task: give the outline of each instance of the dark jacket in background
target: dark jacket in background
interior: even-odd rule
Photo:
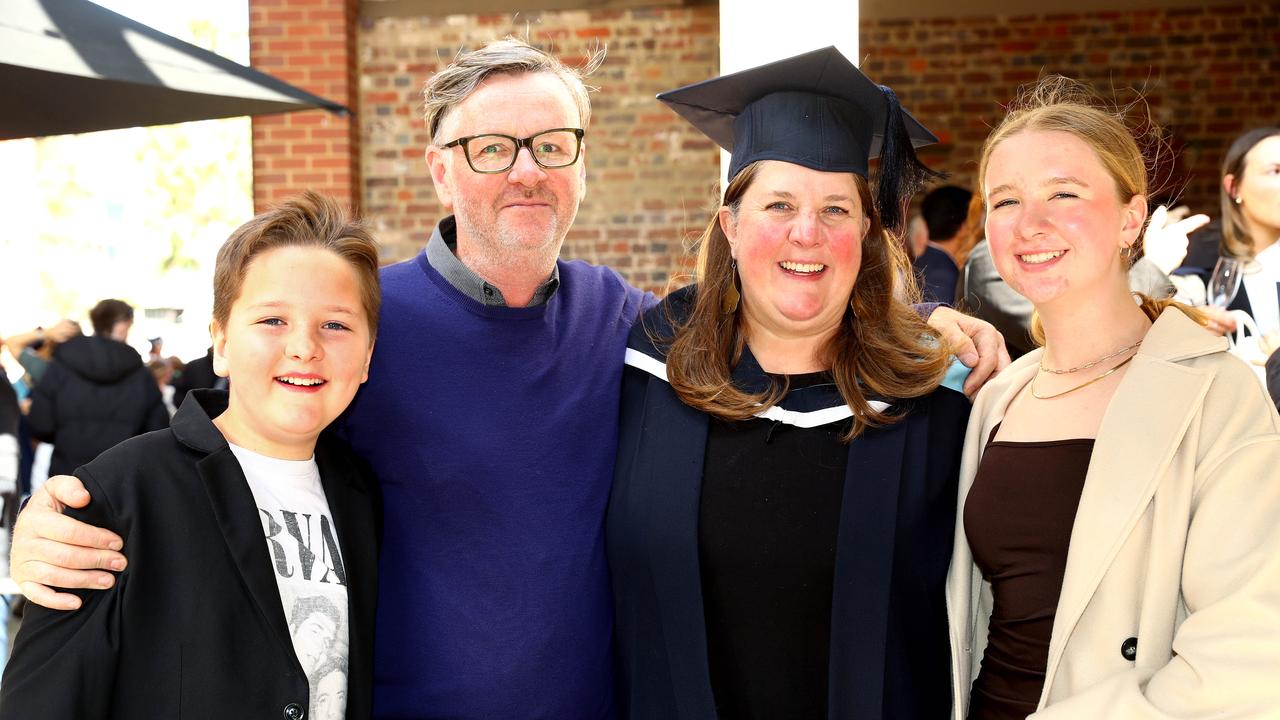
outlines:
[[[960,271],[952,257],[945,251],[932,245],[927,245],[921,256],[913,260],[913,269],[917,277],[924,302],[954,304],[957,299],[957,285]]]
[[[18,398],[16,392],[6,378],[0,377],[0,434],[17,435],[20,415]]]
[[[98,336],[82,336],[70,340],[58,347],[46,373],[34,390],[28,420],[35,438],[55,444],[48,474],[68,474],[125,439],[168,426],[168,414],[154,378],[136,351],[124,343]]]
[[[123,443],[76,472],[93,498],[85,508],[67,514],[122,535],[130,563],[110,590],[76,590],[85,603],[77,612],[64,612],[28,605],[0,690],[0,720],[144,719],[225,720],[244,718],[302,718],[308,705],[309,683],[293,647],[256,501],[236,457],[211,420],[227,408],[227,393],[212,390],[193,393],[175,416],[171,428]],[[369,720],[372,706],[372,652],[376,603],[380,496],[371,472],[340,439],[324,434],[315,447],[315,457],[344,560],[349,608],[349,662],[346,720]]]
[[[209,349],[205,355],[187,363],[180,374],[175,377],[172,383],[175,390],[173,399],[174,407],[181,407],[187,393],[191,390],[205,388],[214,388],[220,379],[214,372],[212,358],[212,348]]]
[[[1174,275],[1198,275],[1207,288],[1210,279],[1217,262],[1222,255],[1221,248],[1222,239],[1221,220],[1215,219],[1189,236],[1188,252],[1180,266],[1174,270]],[[1242,285],[1228,305],[1227,310],[1241,310],[1252,317],[1253,312],[1247,293]]]

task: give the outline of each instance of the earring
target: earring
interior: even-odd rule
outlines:
[[[738,289],[738,278],[735,259],[731,261],[731,275],[730,282],[722,297],[722,314],[732,314],[736,311],[740,301],[740,293]]]
[[[1133,263],[1136,253],[1136,251],[1133,245],[1127,245],[1121,249],[1120,253],[1122,260],[1129,264]]]
[[[1242,197],[1238,196],[1234,198],[1235,204],[1240,205],[1244,202],[1243,201]]]

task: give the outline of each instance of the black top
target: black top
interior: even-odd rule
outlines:
[[[964,506],[964,529],[976,563],[993,590],[993,607],[981,669],[971,691],[969,720],[1021,720],[1036,711],[1044,683],[1050,639],[1065,570],[1071,533],[1094,444],[1093,438],[1039,442],[989,441]]]
[[[849,449],[838,440],[849,427],[849,420],[805,429],[761,418],[742,422],[712,422],[708,436],[699,517],[699,549],[710,675],[717,713],[720,719],[826,718],[832,599],[837,533]],[[826,372],[792,376],[792,395],[832,382]]]
[[[921,255],[913,260],[913,271],[917,276],[924,301],[949,304],[957,301],[956,292],[959,279],[959,269],[954,260],[946,251],[928,244]]]

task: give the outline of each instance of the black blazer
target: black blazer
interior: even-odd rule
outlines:
[[[67,513],[122,535],[130,564],[110,591],[77,591],[85,604],[76,612],[59,612],[29,605],[0,689],[0,719],[9,720],[93,718],[144,719],[300,718],[308,706],[309,684],[293,648],[254,497],[233,454],[211,420],[227,406],[224,391],[193,391],[174,418],[171,427],[126,441],[76,471],[93,498],[85,510]],[[374,633],[379,497],[372,475],[341,441],[324,435],[314,451],[347,571],[350,644],[347,720],[368,719],[372,710],[372,649]]]
[[[945,388],[905,404],[907,418],[887,428],[868,431],[850,445],[837,548],[829,668],[829,718],[844,720],[947,718],[951,706],[949,652],[944,590],[953,537],[958,470],[969,404],[962,394]],[[716,716],[708,666],[697,539],[697,526],[709,416],[683,404],[661,375],[664,357],[648,337],[670,333],[663,309],[688,300],[688,291],[679,291],[637,324],[631,335],[623,387],[618,457],[606,525],[607,548],[615,597],[620,716],[637,720],[713,720]],[[733,373],[735,384],[754,390],[765,375],[748,350]]]

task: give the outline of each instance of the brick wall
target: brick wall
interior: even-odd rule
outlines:
[[[1105,91],[1141,88],[1155,120],[1169,130],[1176,157],[1159,171],[1192,207],[1217,215],[1218,164],[1234,136],[1249,128],[1280,122],[1280,2],[1213,7],[1164,9],[1073,15],[1042,15],[863,21],[860,39],[864,70],[875,80],[892,86],[913,113],[944,140],[941,146],[925,155],[933,166],[950,171],[955,182],[971,185],[982,141],[1002,114],[999,105],[1013,97],[1019,84],[1035,80],[1042,70],[1086,80]],[[1121,100],[1133,100],[1132,95],[1118,93]]]
[[[250,0],[250,64],[313,93],[342,104],[357,112],[356,33],[359,0]],[[359,205],[360,193],[359,127],[355,119],[339,117],[319,109],[285,114],[255,117],[252,122],[254,202],[257,211],[308,188],[332,195],[349,204]]]
[[[640,287],[662,291],[670,274],[688,265],[684,242],[700,233],[715,206],[719,156],[714,146],[654,99],[656,92],[712,76],[718,68],[718,10],[706,6],[691,8],[643,8],[607,11],[576,11],[423,18],[388,18],[365,22],[360,29],[360,110],[364,210],[376,227],[387,257],[407,258],[422,248],[441,213],[423,157],[428,138],[421,117],[421,84],[458,52],[513,33],[553,52],[568,64],[577,65],[596,42],[608,43],[607,60],[590,82],[600,89],[592,94],[593,117],[587,138],[588,193],[564,245],[563,256],[611,265]]]

